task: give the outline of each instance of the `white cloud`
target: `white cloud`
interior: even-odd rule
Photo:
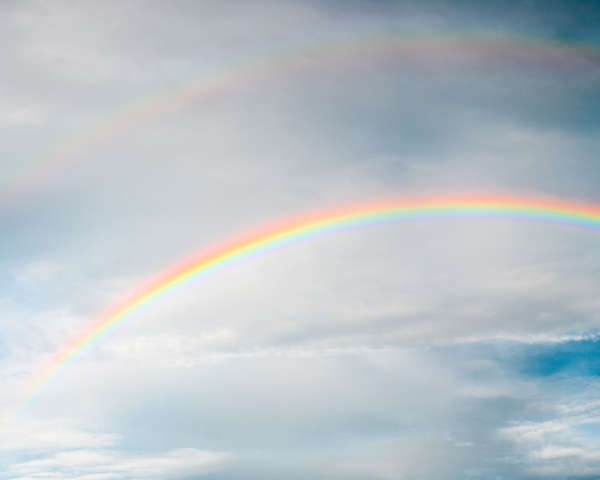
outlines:
[[[592,476],[600,474],[600,441],[587,427],[594,427],[598,425],[597,401],[590,399],[594,397],[592,389],[583,397],[572,401],[569,405],[557,403],[552,405],[550,412],[554,414],[554,419],[537,422],[529,422],[499,429],[500,434],[507,437],[513,442],[519,446],[519,451],[526,459],[527,470],[535,475],[557,476],[572,475],[574,467],[580,475]]]
[[[231,460],[231,456],[225,453],[204,451],[190,448],[182,448],[152,455],[127,455],[109,451],[72,450],[60,452],[44,458],[17,463],[10,466],[9,474],[13,480],[21,480],[30,478],[43,479],[60,478],[65,480],[126,479],[154,478],[161,479],[182,478],[189,475],[200,476],[218,470]]]
[[[559,446],[549,445],[550,446],[545,446],[539,450],[533,451],[531,454],[532,457],[543,459],[553,459],[565,457],[582,457],[585,451],[579,447],[563,447]]]
[[[0,450],[5,452],[14,451],[40,452],[65,449],[78,448],[107,447],[115,444],[120,436],[114,434],[100,433],[90,433],[70,424],[70,422],[57,420],[43,421],[20,417],[4,419],[1,425],[0,436]]]

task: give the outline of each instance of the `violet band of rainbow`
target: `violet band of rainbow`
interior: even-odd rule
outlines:
[[[465,219],[483,218],[488,219],[501,218],[549,223],[591,231],[600,232],[600,206],[572,202],[517,196],[449,196],[440,198],[402,199],[377,201],[333,209],[322,210],[272,223],[229,240],[219,243],[165,269],[139,288],[132,292],[106,310],[93,321],[88,328],[75,337],[55,355],[52,361],[32,380],[25,396],[18,409],[22,410],[66,364],[85,348],[99,341],[116,325],[126,319],[128,315],[160,296],[192,279],[213,273],[223,268],[290,245],[326,234],[344,231],[348,229],[384,223],[448,218]]]
[[[380,31],[376,30],[343,37],[327,37],[309,44],[292,46],[273,51],[259,51],[225,65],[198,73],[194,79],[175,84],[112,110],[99,120],[41,154],[39,158],[30,162],[12,178],[7,178],[5,184],[0,186],[0,209],[48,183],[50,178],[63,168],[79,160],[91,149],[152,120],[195,104],[198,100],[230,96],[238,90],[289,77],[306,70],[336,67],[371,65],[388,61],[423,61],[456,62],[460,66],[466,61],[490,60],[497,64],[506,60],[521,61],[522,66],[534,68],[547,65],[556,71],[571,71],[575,68],[597,70],[600,59],[600,47],[597,42],[571,43],[544,37],[512,33],[503,35],[480,31],[451,31],[436,35],[394,31]]]

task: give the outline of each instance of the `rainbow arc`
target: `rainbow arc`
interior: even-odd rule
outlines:
[[[64,365],[71,361],[85,348],[101,340],[117,325],[142,306],[195,278],[209,275],[226,266],[235,265],[243,260],[274,251],[279,248],[326,234],[344,231],[348,229],[383,223],[449,218],[467,219],[480,218],[505,218],[549,223],[591,231],[600,232],[600,207],[581,203],[516,196],[449,196],[436,198],[390,199],[331,209],[321,210],[297,217],[289,218],[270,224],[207,248],[183,261],[170,266],[108,308],[59,351],[48,365],[31,382],[21,405],[21,409],[57,374]]]

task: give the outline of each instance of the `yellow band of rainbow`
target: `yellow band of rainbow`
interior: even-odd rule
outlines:
[[[554,68],[595,68],[600,57],[600,46],[596,43],[568,43],[538,36],[511,34],[504,35],[473,31],[458,31],[434,35],[395,31],[376,30],[343,37],[330,36],[308,44],[285,47],[279,50],[258,52],[220,67],[199,72],[196,77],[114,109],[102,119],[75,134],[70,140],[59,143],[36,160],[28,163],[14,178],[6,178],[4,184],[0,184],[0,209],[38,189],[68,165],[81,160],[91,148],[108,141],[154,119],[194,104],[200,100],[230,95],[249,86],[288,77],[292,78],[303,71],[322,68],[371,65],[387,61],[422,61],[427,59],[445,62],[451,61],[461,65],[465,62],[491,59],[495,62],[506,60],[520,61],[526,66],[550,65]]]
[[[308,214],[279,221],[208,248],[182,262],[171,266],[106,310],[93,322],[56,354],[52,361],[32,380],[20,410],[44,387],[60,369],[84,348],[102,338],[109,330],[143,305],[190,279],[213,272],[220,268],[259,254],[269,252],[286,245],[326,233],[343,231],[348,228],[388,222],[446,218],[505,218],[547,222],[600,232],[600,207],[581,203],[516,196],[449,196],[437,198],[394,199],[365,203],[334,209],[320,210]]]

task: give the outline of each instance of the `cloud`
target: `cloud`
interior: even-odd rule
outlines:
[[[17,479],[34,478],[54,478],[73,479],[110,478],[130,479],[145,478],[185,478],[189,475],[203,475],[218,470],[234,459],[230,453],[209,451],[192,448],[181,448],[160,452],[141,454],[117,450],[122,439],[118,434],[88,431],[70,421],[41,420],[22,415],[18,418],[6,419],[2,423],[0,451],[5,459],[13,459],[9,465],[3,465],[6,469],[3,478]],[[25,456],[17,460],[19,454]]]
[[[19,418],[18,421],[3,419],[2,426],[2,442],[0,449],[5,452],[16,451],[41,452],[65,449],[103,447],[111,446],[116,442],[118,435],[102,433],[92,433],[84,431],[68,422],[56,420],[44,421],[23,418]]]
[[[597,476],[600,468],[600,445],[596,434],[598,423],[595,385],[581,382],[575,382],[570,378],[559,380],[554,393],[547,392],[546,408],[538,421],[513,422],[513,424],[499,429],[499,434],[509,439],[519,448],[515,449],[521,454],[513,460],[525,464],[528,474],[534,476],[548,476],[552,478],[573,475],[583,478]],[[560,392],[569,384],[577,386],[578,393],[572,395],[566,404]]]
[[[107,451],[73,450],[58,453],[46,458],[13,464],[10,468],[9,475],[16,480],[21,480],[35,478],[61,478],[67,480],[118,479],[154,478],[166,479],[185,478],[190,475],[203,476],[221,468],[224,463],[230,459],[227,454],[210,452],[193,449],[177,449],[160,454],[150,455],[126,456]]]
[[[0,405],[8,412],[32,375],[104,310],[155,273],[201,249],[253,227],[302,212],[381,197],[474,192],[505,192],[598,203],[598,78],[595,52],[586,44],[598,34],[590,2],[514,5],[509,2],[343,2],[228,2],[211,5],[197,2],[29,2],[1,5],[5,28],[0,35],[5,76],[0,123],[11,131],[0,147],[2,172],[0,259]],[[593,360],[600,311],[598,235],[548,224],[484,219],[417,221],[355,230],[308,241],[190,282],[135,311],[99,342],[75,356],[22,412],[17,420],[0,428],[0,478],[130,479],[147,478],[275,479],[508,478],[556,478],[599,474]],[[223,72],[231,87],[194,98],[175,109],[168,94],[201,81],[214,72]],[[390,36],[409,39],[409,55],[364,57],[356,42],[367,35],[375,43]],[[157,98],[166,106],[122,129],[110,130],[115,118]],[[92,134],[100,123],[109,132],[62,163],[52,156]],[[492,36],[521,47],[481,56],[479,39]],[[264,77],[248,76],[243,67],[266,61],[272,68]],[[418,41],[451,35],[447,50],[429,49]],[[542,375],[535,365],[561,357],[567,366]],[[40,179],[33,189],[13,189],[30,176]],[[287,52],[305,51],[292,66]],[[572,368],[586,364],[586,375]]]

